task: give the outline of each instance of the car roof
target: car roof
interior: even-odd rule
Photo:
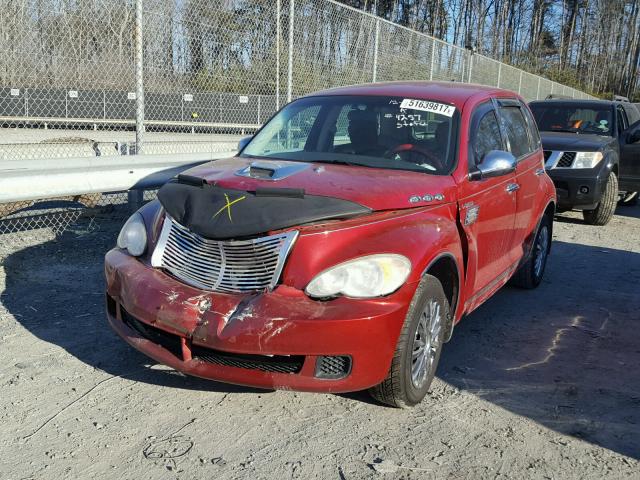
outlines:
[[[482,85],[451,82],[404,81],[383,82],[363,84],[332,88],[310,94],[306,97],[321,96],[336,96],[340,95],[359,96],[393,96],[438,101],[453,104],[460,108],[472,97],[479,96],[486,99],[492,95],[508,96],[518,98],[517,94],[510,91]]]

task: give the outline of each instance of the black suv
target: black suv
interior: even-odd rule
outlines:
[[[640,113],[634,105],[628,102],[596,100],[579,100],[554,99],[530,102],[530,106],[540,130],[544,152],[547,172],[553,180],[557,191],[559,210],[582,209],[585,222],[595,225],[604,225],[609,222],[615,210],[617,201],[628,202],[633,201],[640,190]]]

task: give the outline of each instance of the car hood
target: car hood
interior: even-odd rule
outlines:
[[[611,137],[607,137],[594,134],[581,134],[566,132],[540,132],[542,142],[544,150],[563,151],[596,151],[615,140]]]
[[[232,157],[228,159],[213,161],[185,171],[183,175],[202,179],[208,184],[227,189],[254,192],[258,189],[302,189],[306,195],[322,196],[345,200],[359,204],[373,211],[401,209],[434,205],[455,201],[455,184],[452,176],[432,175],[424,173],[322,163]],[[255,178],[261,176],[272,178]]]

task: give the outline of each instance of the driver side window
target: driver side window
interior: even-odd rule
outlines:
[[[475,165],[479,164],[487,153],[492,150],[502,150],[504,149],[499,125],[494,111],[492,110],[485,114],[478,124],[478,128],[473,139],[473,149]]]

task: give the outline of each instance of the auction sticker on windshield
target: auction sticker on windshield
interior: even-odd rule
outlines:
[[[452,117],[455,111],[455,107],[453,106],[430,101],[413,99],[403,99],[400,105],[400,109],[409,109],[418,110],[440,114],[450,117]]]

